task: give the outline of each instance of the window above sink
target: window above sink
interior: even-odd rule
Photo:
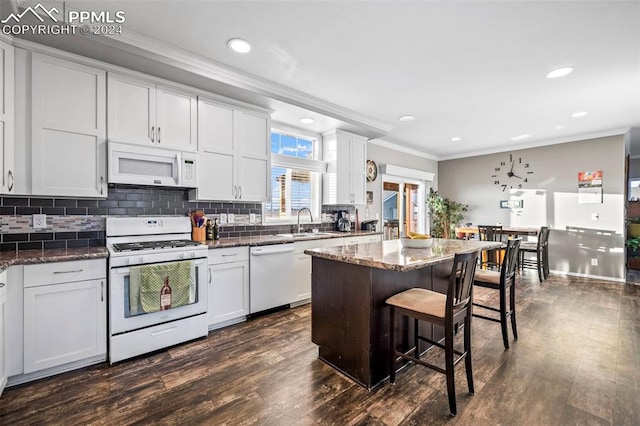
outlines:
[[[320,223],[322,194],[321,187],[322,174],[326,169],[326,164],[319,160],[320,136],[311,134],[303,135],[272,129],[271,138],[271,200],[263,204],[263,216],[265,225],[274,224],[294,224],[298,222],[298,211],[305,207],[311,210],[314,221],[310,221],[307,211],[301,214],[301,224]]]

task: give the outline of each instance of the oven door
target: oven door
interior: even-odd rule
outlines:
[[[196,315],[206,313],[208,304],[206,274],[207,275],[206,258],[189,260],[153,263],[138,266],[118,267],[110,267],[109,286],[110,314],[110,333],[113,335]],[[164,306],[166,299],[162,296],[167,292],[163,288],[166,280],[171,289],[170,308]]]

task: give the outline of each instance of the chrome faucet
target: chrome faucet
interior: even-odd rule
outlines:
[[[301,233],[302,229],[302,228],[300,225],[300,213],[304,210],[309,211],[310,221],[313,222],[313,218],[312,213],[310,209],[306,207],[302,207],[304,208],[299,209],[297,215],[297,233]]]

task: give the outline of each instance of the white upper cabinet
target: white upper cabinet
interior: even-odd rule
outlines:
[[[32,113],[31,194],[39,195],[107,197],[106,166],[106,76],[104,71],[72,62],[39,54],[32,53],[31,98]]]
[[[155,145],[160,147],[178,149],[188,151],[197,151],[197,101],[196,96],[188,92],[117,74],[109,73],[108,80],[108,136],[110,140],[145,145]]]
[[[244,201],[268,201],[270,194],[270,146],[269,142],[270,128],[270,120],[268,116],[263,116],[250,112],[238,112],[236,121],[239,125],[235,128],[239,139],[238,147],[240,151],[238,173],[238,180],[239,193],[237,199]]]
[[[251,112],[239,109],[218,101],[200,97],[198,103],[198,144],[199,150],[198,189],[190,192],[190,198],[202,200],[241,201],[259,202],[269,200],[270,163],[270,147],[269,143],[270,119],[268,113]]]
[[[14,188],[14,85],[14,48],[4,42],[0,41],[0,194],[12,193]]]
[[[323,134],[323,158],[327,163],[327,171],[323,176],[323,204],[366,204],[366,138],[361,136],[338,130]]]

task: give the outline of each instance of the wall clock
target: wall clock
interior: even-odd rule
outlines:
[[[377,177],[378,172],[376,163],[372,160],[367,160],[366,167],[366,173],[367,181],[370,182],[374,182]]]
[[[491,175],[493,179],[494,185],[496,185],[504,192],[508,189],[524,189],[534,173],[531,167],[530,163],[526,162],[522,157],[517,157],[509,154],[508,158],[500,162],[498,166],[495,167]]]

